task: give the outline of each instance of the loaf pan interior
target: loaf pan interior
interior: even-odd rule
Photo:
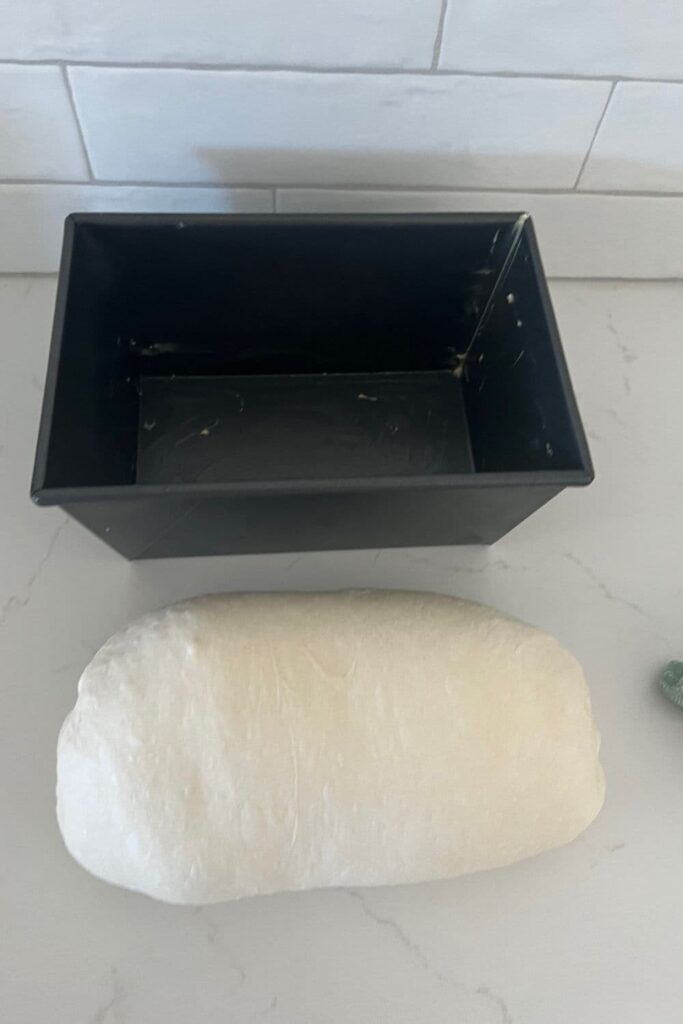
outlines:
[[[585,470],[586,462],[562,356],[549,319],[545,287],[526,219],[515,214],[466,218],[184,218],[74,218],[60,346],[51,384],[50,428],[37,475],[38,488],[185,484],[441,477],[450,475]]]

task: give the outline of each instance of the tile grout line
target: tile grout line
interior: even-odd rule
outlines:
[[[585,155],[578,172],[574,185],[574,191],[578,192],[581,179],[587,166],[600,131],[606,116],[619,80],[618,79],[613,82],[607,97],[603,111],[599,119]]]
[[[315,75],[419,76],[494,78],[584,82],[615,82],[615,74],[521,71],[436,68],[426,66],[422,68],[404,67],[394,65],[370,67],[349,65],[279,64],[262,64],[161,61],[157,62],[81,60],[55,57],[42,59],[0,59],[0,66],[48,66],[121,70],[169,70],[296,74]],[[683,78],[634,75],[618,75],[618,81],[630,83],[669,84],[683,84]]]
[[[430,71],[435,72],[439,69],[439,65],[446,18],[449,0],[441,0],[441,5],[434,44],[433,50],[432,61]]]
[[[635,198],[650,199],[683,199],[683,191],[678,192],[629,189],[622,190],[594,189],[577,190],[575,186],[567,188],[555,187],[539,188],[495,186],[457,186],[420,184],[336,183],[302,182],[284,185],[271,182],[221,182],[194,180],[162,181],[151,179],[142,180],[136,179],[124,180],[93,177],[93,180],[38,178],[0,178],[0,187],[18,188],[45,187],[130,188],[169,189],[207,191],[215,190],[289,192],[305,191],[328,192],[402,193],[415,195],[426,194],[462,195],[479,194],[495,194],[517,196],[560,197],[587,197],[621,199]]]
[[[85,139],[83,130],[66,64],[61,63],[60,67],[69,102],[75,122],[81,146],[89,177],[89,183],[95,182],[95,177],[87,145]]]
[[[224,182],[204,181],[159,181],[152,179],[141,180],[137,179],[125,180],[93,177],[92,181],[80,179],[38,178],[0,178],[0,186],[15,187],[66,187],[85,186],[99,188],[148,188],[218,190],[223,189],[265,191],[270,191],[277,187],[272,182],[255,184],[246,182],[234,184]]]

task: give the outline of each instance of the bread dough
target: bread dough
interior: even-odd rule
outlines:
[[[99,878],[170,902],[200,904],[283,890],[418,882],[504,865],[572,840],[593,820],[603,802],[604,784],[587,688],[578,662],[551,637],[480,605],[433,594],[350,590],[342,593],[224,595],[199,598],[145,616],[106,642],[80,678],[77,704],[64,723],[58,743],[57,814],[66,845],[77,861]]]

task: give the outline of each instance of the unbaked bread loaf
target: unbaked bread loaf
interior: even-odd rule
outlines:
[[[222,595],[195,599],[145,616],[106,642],[81,677],[76,705],[63,724],[58,746],[57,811],[65,843],[76,860],[98,877],[170,902],[202,904],[280,890],[418,882],[504,865],[572,840],[593,820],[603,802],[604,784],[587,689],[578,662],[551,637],[478,604],[425,593],[351,591],[338,593]]]

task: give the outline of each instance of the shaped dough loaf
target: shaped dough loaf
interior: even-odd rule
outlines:
[[[58,744],[58,820],[68,849],[79,863],[99,878],[175,903],[208,903],[281,890],[418,882],[504,865],[572,840],[593,820],[603,802],[604,784],[587,689],[578,662],[551,637],[483,606],[442,596],[407,592],[353,591],[339,593],[222,595],[195,599],[143,617],[106,642],[82,675],[77,703],[63,725]]]

